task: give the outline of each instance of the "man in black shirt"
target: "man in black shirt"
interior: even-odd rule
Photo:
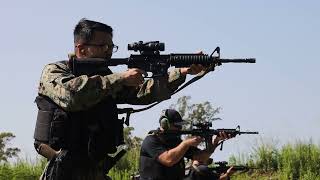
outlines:
[[[191,137],[185,140],[181,140],[180,136],[168,135],[160,134],[167,130],[174,130],[179,131],[182,127],[183,121],[180,114],[176,111],[172,109],[167,109],[163,111],[159,120],[160,126],[158,132],[152,133],[147,136],[144,140],[142,144],[140,155],[140,180],[183,180],[185,173],[185,168],[184,157],[191,159],[197,160],[200,162],[206,162],[215,149],[218,145],[220,141],[230,138],[231,136],[224,133],[224,132],[214,138],[211,146],[207,149],[201,150],[196,147],[204,140],[200,137]]]

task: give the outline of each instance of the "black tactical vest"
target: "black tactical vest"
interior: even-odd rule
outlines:
[[[106,157],[107,153],[114,153],[116,150],[116,146],[123,144],[123,123],[118,118],[116,101],[110,96],[107,97],[99,103],[87,110],[74,112],[66,112],[52,101],[52,100],[45,96],[40,95],[37,96],[35,101],[38,107],[38,115],[34,134],[35,144],[44,143],[49,144],[53,149],[58,150],[61,148],[68,150],[73,157],[79,157],[95,161],[99,161]],[[99,72],[98,75],[107,75],[112,73],[107,67],[105,72]]]

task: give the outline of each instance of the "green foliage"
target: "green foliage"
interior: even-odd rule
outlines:
[[[32,163],[26,160],[19,160],[15,163],[11,164],[7,163],[4,163],[0,164],[0,180],[38,180],[45,166],[46,162],[46,160],[42,159],[43,160],[38,160],[37,163]]]
[[[281,171],[288,177],[295,179],[299,178],[304,177],[303,180],[304,179],[315,176],[320,176],[320,150],[319,146],[317,146],[310,141],[309,143],[304,143],[300,141],[299,141],[294,144],[295,145],[288,144],[284,146],[283,147],[281,151],[281,155],[279,159],[279,166]]]
[[[312,143],[312,141],[306,142],[297,141],[295,144],[287,144],[278,149],[275,144],[262,142],[253,151],[250,155],[245,158],[240,156],[238,157],[234,156],[230,157],[229,161],[235,164],[239,163],[243,164],[246,163],[250,166],[258,167],[260,169],[252,174],[244,174],[236,176],[236,179],[251,179],[255,177],[271,177],[274,179],[279,179],[283,180],[292,179],[314,179],[320,179],[320,147]],[[246,159],[245,161],[242,159]]]
[[[248,173],[234,174],[231,179],[240,180],[252,180],[256,179],[263,180],[273,179],[286,180],[290,179],[313,180],[320,180],[320,147],[311,142],[301,142],[299,141],[294,144],[287,144],[281,147],[280,149],[270,143],[260,143],[252,152],[252,154],[242,154],[238,156],[233,156],[229,159],[230,164],[244,164],[248,163],[249,166],[257,167],[261,167],[261,169],[256,171],[249,171]],[[39,178],[46,164],[46,160],[42,159],[35,163],[25,160],[20,160],[13,164],[5,163],[0,163],[0,180],[35,180]],[[137,172],[138,164],[139,151],[136,147],[135,150],[129,150],[129,151],[108,174],[114,180],[125,180],[130,179],[130,176]],[[274,168],[275,164],[277,164],[277,168]]]
[[[12,133],[8,132],[1,132],[0,135],[0,162],[7,162],[9,158],[16,157],[18,157],[18,152],[19,154],[20,150],[19,148],[13,148],[7,147],[8,143],[15,137]]]
[[[171,105],[170,108],[176,109],[179,112],[183,119],[188,121],[189,122],[210,122],[214,120],[218,120],[221,118],[215,118],[216,115],[220,112],[221,108],[221,107],[214,108],[211,104],[210,102],[206,101],[202,103],[195,104],[191,104],[190,102],[191,98],[190,96],[183,96],[178,99],[176,103]]]
[[[132,135],[132,131],[135,129],[132,127],[125,127],[123,131],[124,131],[124,139],[125,143],[128,147],[129,149],[136,148],[140,148],[140,147],[142,140],[141,138],[135,136],[134,138]]]
[[[108,175],[109,176],[113,179],[111,180],[129,180],[132,174],[129,172],[125,170],[121,171],[115,170],[116,169],[111,169]]]
[[[233,180],[272,180],[270,179],[275,180],[290,180],[288,179],[284,179],[280,177],[277,173],[263,173],[265,174],[255,172],[253,173],[243,173],[235,174],[230,178]]]
[[[250,158],[252,159],[253,158],[255,162],[255,166],[265,172],[273,171],[277,171],[278,167],[278,163],[279,163],[278,159],[279,157],[279,153],[276,147],[276,144],[273,142],[268,143],[261,141],[261,143],[257,148],[253,148],[254,150],[254,155]]]
[[[130,176],[135,174],[138,170],[139,163],[140,151],[142,139],[138,137],[133,137],[131,132],[135,129],[132,127],[127,127],[125,128],[124,129],[124,139],[127,146],[128,151],[127,152],[117,163],[110,171],[108,174],[112,179],[116,180],[129,179]]]

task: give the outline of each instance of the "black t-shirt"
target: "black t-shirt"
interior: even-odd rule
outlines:
[[[184,157],[177,163],[171,167],[164,166],[158,161],[158,157],[164,152],[174,148],[179,145],[183,141],[179,138],[166,138],[159,135],[148,135],[144,140],[141,147],[140,156],[140,172],[141,180],[147,179],[150,180],[160,179],[171,180],[180,180],[184,178],[185,172],[185,168]],[[192,158],[192,155],[200,149],[194,148],[190,148],[184,156],[188,158]],[[170,141],[172,143],[166,143]]]

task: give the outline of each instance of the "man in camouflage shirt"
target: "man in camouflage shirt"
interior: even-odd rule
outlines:
[[[96,156],[97,152],[105,150],[105,154],[112,152],[112,147],[118,145],[111,142],[110,137],[114,134],[114,130],[118,127],[111,127],[115,119],[117,120],[116,104],[124,103],[131,104],[148,104],[162,100],[160,97],[169,97],[185,80],[187,74],[196,74],[205,69],[200,65],[193,65],[188,68],[177,68],[168,73],[168,79],[164,82],[161,90],[156,90],[153,79],[144,80],[142,74],[144,74],[143,70],[135,68],[129,69],[123,72],[113,73],[109,68],[107,74],[81,75],[77,76],[72,73],[72,70],[68,61],[59,61],[61,62],[51,63],[44,67],[40,80],[38,96],[47,99],[65,114],[69,119],[70,123],[67,130],[63,130],[69,141],[62,147],[60,147],[60,154],[67,151],[66,156],[70,155],[72,157],[70,161],[72,165],[70,169],[61,168],[62,174],[67,171],[69,174],[68,179],[105,179],[104,165],[106,160],[101,156]],[[117,51],[117,46],[112,42],[113,34],[113,29],[109,26],[105,24],[85,19],[81,19],[74,29],[74,53],[77,59],[88,58],[111,58],[112,54]],[[54,164],[52,159],[41,178],[44,179],[55,179],[49,175]],[[103,146],[100,148],[97,144],[104,140],[110,147]],[[169,93],[169,94],[158,94],[162,92]],[[39,111],[41,108],[38,103]]]

